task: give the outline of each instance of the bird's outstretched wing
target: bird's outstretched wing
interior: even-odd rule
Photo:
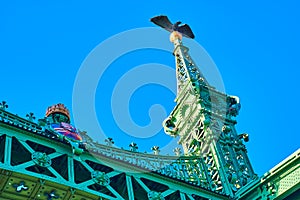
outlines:
[[[194,39],[195,37],[190,27],[188,26],[190,25],[184,24],[178,27],[178,32],[180,32],[183,36]]]
[[[165,29],[170,32],[173,32],[173,28],[172,24],[173,25],[170,21],[167,16],[161,15],[159,16],[157,16],[150,19],[150,21],[159,26]]]

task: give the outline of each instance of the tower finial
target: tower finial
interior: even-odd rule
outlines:
[[[170,40],[173,44],[177,39],[182,40],[182,34],[181,33],[177,31],[173,31],[170,35]]]
[[[175,39],[182,39],[182,36],[186,36],[185,37],[194,39],[195,37],[190,27],[186,24],[180,25],[182,23],[179,21],[173,24],[170,21],[167,16],[162,15],[158,16],[157,16],[150,19],[150,21],[159,26],[170,32],[171,32],[171,34],[170,39],[172,43],[173,41],[174,43]]]

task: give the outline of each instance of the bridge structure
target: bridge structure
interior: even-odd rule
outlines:
[[[78,130],[70,124],[70,117],[68,109],[62,104],[53,105],[48,108],[44,119],[40,119],[36,122],[32,113],[23,118],[9,112],[6,102],[0,103],[0,200],[31,200],[35,199],[48,200],[60,199],[65,200],[123,200],[146,200],[210,200],[239,199],[243,200],[300,199],[300,170],[299,163],[300,149],[261,177],[256,175],[248,158],[245,144],[249,139],[249,135],[245,133],[240,134],[235,130],[236,118],[240,109],[240,101],[238,97],[221,93],[211,86],[196,65],[189,54],[189,49],[183,45],[181,32],[173,31],[170,37],[171,41],[174,45],[174,53],[176,68],[177,87],[176,106],[163,123],[164,131],[172,137],[179,137],[179,142],[182,146],[183,154],[179,148],[174,150],[176,155],[172,156],[159,154],[159,147],[153,147],[154,154],[142,153],[137,151],[136,144],[132,143],[129,150],[120,149],[113,146],[113,141],[110,137],[105,140],[105,144],[101,144],[92,140],[86,132]]]

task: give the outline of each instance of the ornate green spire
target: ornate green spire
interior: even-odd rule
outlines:
[[[182,44],[182,37],[179,32],[175,31],[171,33],[170,39],[174,46],[174,52],[176,67],[177,89],[177,96],[175,100],[177,104],[169,116],[164,122],[163,125],[166,133],[173,137],[179,137],[179,142],[182,146],[186,156],[200,156],[203,160],[205,164],[204,170],[210,180],[210,184],[213,184],[216,190],[225,190],[227,194],[233,195],[237,190],[252,180],[256,178],[248,158],[246,149],[243,143],[249,140],[248,134],[238,134],[235,128],[236,121],[235,118],[238,114],[240,107],[240,102],[238,97],[224,94],[211,87],[188,53],[189,49]]]

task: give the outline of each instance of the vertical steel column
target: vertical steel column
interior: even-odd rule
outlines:
[[[68,156],[68,180],[72,183],[74,183],[75,174],[74,173],[74,161],[72,157]]]
[[[12,140],[11,136],[6,135],[5,139],[5,143],[4,158],[4,164],[8,166],[11,166],[11,158],[12,144]]]
[[[131,176],[130,175],[126,175],[126,181],[128,193],[128,196],[130,200],[133,199],[134,199],[134,195],[132,183]]]

